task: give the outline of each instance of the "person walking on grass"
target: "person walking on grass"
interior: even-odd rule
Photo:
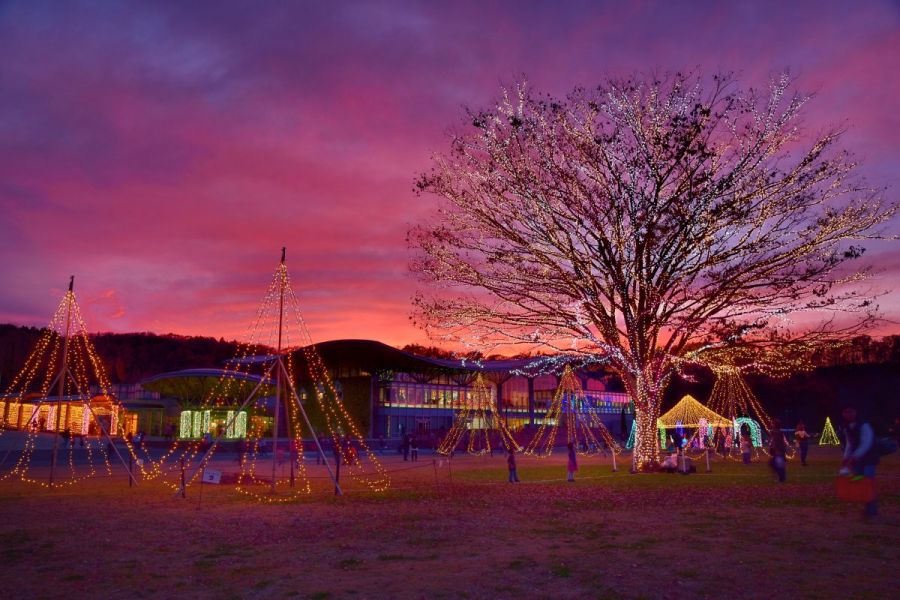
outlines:
[[[807,459],[810,435],[806,430],[805,425],[801,420],[796,427],[795,434],[795,438],[797,441],[800,453],[801,466],[807,466]]]
[[[769,451],[771,457],[769,463],[770,466],[776,474],[779,483],[784,483],[786,479],[786,445],[784,436],[781,430],[781,424],[779,419],[773,419],[769,433],[770,442]]]
[[[517,475],[517,467],[516,463],[515,450],[511,445],[508,449],[508,455],[507,459],[509,475],[509,483],[518,483],[519,479]]]
[[[578,470],[577,459],[574,443],[569,442],[567,446],[568,452],[567,477],[567,482],[575,482],[575,474]]]
[[[875,434],[872,425],[866,420],[860,417],[856,408],[847,406],[843,411],[844,429],[843,428],[845,446],[843,457],[842,470],[850,470],[856,475],[871,479],[875,479],[875,473],[880,457],[875,441]],[[864,516],[870,518],[877,515],[877,497],[865,504]]]

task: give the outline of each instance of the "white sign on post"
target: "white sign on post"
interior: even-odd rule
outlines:
[[[212,484],[220,484],[221,478],[221,472],[217,470],[206,470],[203,475],[202,482]]]

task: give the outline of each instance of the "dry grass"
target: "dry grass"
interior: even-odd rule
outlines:
[[[434,470],[430,457],[423,459],[422,468],[395,472],[393,490],[381,496],[354,490],[342,498],[333,498],[321,483],[311,497],[283,505],[260,505],[224,486],[205,486],[201,507],[196,485],[185,500],[172,498],[171,491],[152,481],[130,490],[123,477],[96,479],[70,489],[47,491],[8,482],[0,483],[0,547],[4,560],[0,586],[7,598],[111,597],[274,598],[653,598],[888,597],[896,588],[896,568],[900,554],[900,461],[895,454],[881,464],[882,515],[875,521],[863,522],[858,507],[839,504],[832,493],[837,456],[817,449],[810,468],[789,464],[789,484],[774,485],[764,464],[715,463],[712,475],[614,475],[605,461],[584,459],[577,483],[565,484],[562,458],[519,460],[522,485],[506,484],[504,457],[454,459],[451,482],[446,462]],[[411,466],[388,457],[391,470]]]

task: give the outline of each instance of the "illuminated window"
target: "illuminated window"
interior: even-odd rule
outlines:
[[[184,438],[188,438],[192,437],[192,411],[182,411],[180,417],[180,422],[179,437]]]

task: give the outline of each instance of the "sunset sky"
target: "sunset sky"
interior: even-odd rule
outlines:
[[[484,106],[507,84],[524,75],[536,89],[562,95],[577,85],[594,85],[606,76],[653,70],[733,70],[747,85],[764,86],[769,76],[788,67],[801,88],[816,93],[805,124],[814,131],[839,122],[850,126],[843,145],[857,154],[869,181],[897,200],[900,167],[900,4],[891,1],[841,2],[314,2],[203,2],[43,2],[0,2],[0,322],[46,326],[71,273],[90,329],[241,337],[254,313],[283,247],[314,339],[372,338],[396,345],[426,340],[409,322],[410,298],[418,285],[408,273],[407,228],[432,213],[435,200],[412,193],[414,177],[430,165],[430,155],[448,149],[448,131],[461,124],[463,106]],[[900,242],[873,247],[867,257],[883,269],[875,285],[898,290],[880,300],[887,317],[900,323]]]

